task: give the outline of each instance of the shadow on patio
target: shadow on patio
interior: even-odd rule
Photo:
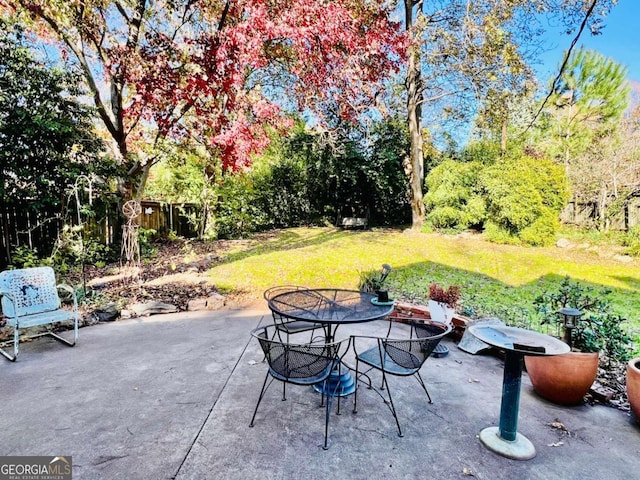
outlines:
[[[557,407],[534,395],[527,376],[523,375],[518,429],[532,441],[538,452],[534,459],[522,462],[506,459],[487,450],[476,437],[483,428],[499,423],[503,362],[492,355],[473,356],[460,351],[448,338],[449,356],[428,359],[421,372],[434,402],[429,405],[419,384],[411,378],[389,378],[404,436],[399,439],[393,417],[378,396],[362,387],[358,400],[358,415],[351,414],[352,397],[342,399],[342,415],[332,414],[328,451],[322,450],[324,420],[318,394],[309,388],[289,386],[286,403],[281,401],[281,389],[272,385],[261,405],[253,429],[248,426],[267,367],[257,342],[250,339],[249,330],[272,319],[262,304],[253,309],[175,314],[121,321],[82,329],[77,347],[65,348],[47,338],[24,344],[17,364],[4,363],[0,368],[0,397],[2,401],[0,455],[72,455],[74,479],[143,479],[386,478],[491,479],[543,479],[628,478],[636,468],[640,446],[640,430],[627,413],[603,406]],[[388,323],[381,321],[339,328],[337,336],[386,333]],[[553,422],[561,422],[569,432],[552,427]]]

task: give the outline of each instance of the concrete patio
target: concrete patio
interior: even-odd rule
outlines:
[[[73,459],[73,479],[292,479],[304,478],[424,479],[622,479],[637,478],[640,454],[640,429],[629,414],[603,406],[559,407],[540,399],[532,391],[527,375],[523,377],[518,430],[535,444],[538,456],[528,461],[508,460],[487,450],[476,437],[484,427],[498,424],[503,362],[493,355],[467,355],[446,339],[451,353],[443,358],[430,358],[421,370],[434,402],[429,404],[416,380],[393,377],[390,382],[405,437],[399,439],[392,415],[375,392],[360,389],[357,415],[351,413],[352,397],[343,398],[339,417],[332,410],[329,451],[322,450],[324,418],[318,394],[307,388],[291,386],[287,389],[288,401],[282,402],[279,384],[272,385],[260,407],[254,428],[248,426],[267,367],[256,340],[250,340],[250,329],[272,320],[264,305],[252,308],[166,315],[120,321],[81,329],[78,345],[71,349],[45,337],[22,345],[17,363],[2,361],[0,368],[0,455],[70,455]],[[385,334],[388,323],[379,321],[338,329],[338,338],[354,333]],[[552,426],[559,421],[567,431]]]

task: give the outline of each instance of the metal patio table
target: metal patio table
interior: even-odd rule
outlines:
[[[328,288],[294,290],[276,295],[268,301],[269,308],[275,313],[292,319],[319,323],[323,325],[326,343],[334,342],[335,332],[340,325],[367,322],[385,318],[393,312],[394,301],[379,303],[375,294],[351,290]],[[355,391],[355,382],[349,371],[339,375],[337,367],[329,380],[330,391],[335,391],[335,384],[339,382],[338,395],[343,396],[351,394]]]
[[[505,457],[518,460],[527,460],[535,457],[536,451],[531,441],[521,434],[517,432],[517,428],[523,360],[525,355],[550,356],[570,352],[569,346],[556,338],[540,333],[520,328],[503,326],[487,325],[477,325],[469,327],[469,331],[476,337],[487,344],[504,350],[506,354],[504,369],[503,384],[499,427],[489,427],[482,430],[480,434],[480,440],[488,449]]]

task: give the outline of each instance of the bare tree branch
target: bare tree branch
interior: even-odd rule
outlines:
[[[570,55],[572,52],[586,26],[588,20],[591,16],[599,0],[593,0],[589,8],[586,13],[584,18],[577,33],[573,39],[568,50],[565,53],[565,55],[559,71],[553,81],[548,93],[531,121],[522,134],[522,135],[526,134],[535,123],[541,113],[557,87],[557,85],[565,71]]]

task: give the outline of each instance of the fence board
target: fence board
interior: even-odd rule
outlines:
[[[41,256],[49,256],[52,251],[65,222],[62,217],[59,206],[35,209],[29,208],[29,204],[15,205],[0,202],[0,270],[8,267],[10,253],[20,246],[35,248]],[[142,201],[143,212],[138,219],[141,228],[156,230],[155,238],[166,235],[172,230],[179,236],[190,238],[197,237],[197,232],[182,211],[195,212],[197,207],[191,204],[179,205]],[[85,235],[107,245],[121,243],[123,219],[118,203],[107,201],[96,201],[92,207],[96,214],[95,218],[83,219]],[[77,213],[72,205],[67,207],[66,225],[77,225]]]

